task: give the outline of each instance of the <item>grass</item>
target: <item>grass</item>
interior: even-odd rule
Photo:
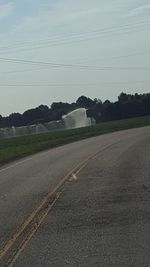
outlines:
[[[20,158],[31,155],[38,152],[56,147],[76,141],[95,136],[122,130],[146,126],[150,125],[150,115],[145,117],[133,118],[131,119],[116,121],[109,122],[98,124],[94,126],[77,129],[60,131],[43,134],[33,135],[14,138],[6,139],[0,139],[0,165],[14,160]]]

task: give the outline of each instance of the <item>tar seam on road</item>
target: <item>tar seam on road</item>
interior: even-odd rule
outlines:
[[[69,172],[66,176],[61,179],[52,191],[50,191],[33,211],[31,214],[25,221],[17,230],[12,237],[4,246],[0,251],[0,258],[1,262],[4,259],[5,265],[3,266],[9,267],[13,267],[16,261],[29,242],[44,220],[53,206],[54,206],[56,202],[59,198],[61,193],[62,188],[72,175],[73,174],[77,175],[78,174],[86,167],[89,162],[95,158],[102,152],[119,143],[119,141],[114,143],[103,148],[103,149],[98,151],[94,154],[88,157],[79,164]],[[17,247],[13,249],[13,247],[17,245]],[[5,258],[6,255],[6,260],[3,258]],[[18,240],[19,244],[17,244]]]

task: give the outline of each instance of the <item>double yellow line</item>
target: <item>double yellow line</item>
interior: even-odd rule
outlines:
[[[0,261],[4,261],[5,263],[4,267],[5,266],[9,267],[13,267],[16,261],[29,242],[44,220],[60,196],[62,188],[69,179],[74,174],[76,175],[80,173],[82,169],[86,167],[90,160],[96,158],[99,153],[106,149],[110,147],[110,145],[108,145],[108,146],[88,157],[79,164],[74,168],[66,175],[61,179],[60,179],[59,183],[55,186],[53,190],[48,193],[36,207],[31,214],[25,221],[19,229],[14,233],[12,237],[4,246],[0,251]],[[5,257],[7,258],[5,261]]]
[[[96,157],[99,152],[99,151],[93,155],[88,157],[78,165],[69,172],[66,176],[62,178],[52,191],[49,192],[36,207],[31,214],[25,221],[18,230],[14,233],[12,237],[4,246],[0,251],[0,261],[2,261],[10,252],[10,256],[8,261],[7,259],[7,265],[5,262],[5,266],[12,267],[21,253],[25,248],[45,218],[58,199],[60,195],[60,190],[62,187],[73,174],[77,174],[87,165],[89,161]],[[18,240],[23,234],[23,238],[24,237],[20,242],[15,252],[13,251],[11,256],[11,250],[16,244]],[[33,222],[35,218],[36,218],[35,222]]]

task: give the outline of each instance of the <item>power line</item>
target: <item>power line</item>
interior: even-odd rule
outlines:
[[[97,29],[90,31],[88,31],[80,33],[71,33],[71,36],[69,33],[64,35],[64,37],[68,39],[68,37],[74,37],[74,36],[76,37],[83,36],[83,34],[87,34],[96,33],[106,32],[114,29],[120,29],[128,27],[132,29],[131,25],[132,26],[137,27],[145,25],[148,26],[150,26],[149,23],[150,22],[144,21],[141,23],[134,23],[133,25],[133,23],[113,27],[109,27]],[[22,45],[23,44],[24,46],[25,42],[27,44],[31,44],[35,45],[35,42],[40,42],[44,43],[46,42],[53,41],[53,39],[51,38],[47,39],[40,39],[36,41],[30,41],[18,42],[17,41],[18,45]],[[54,39],[54,41],[58,41],[60,37],[60,35],[55,35],[56,39]]]
[[[34,68],[31,69],[27,69],[15,71],[8,71],[0,72],[0,74],[11,74],[22,73],[34,71],[44,70],[48,70],[50,68],[46,67],[42,66],[44,67],[36,68],[32,69]]]
[[[108,70],[106,71],[113,70],[150,70],[150,67],[124,67],[118,66],[120,67],[105,66],[101,66],[83,65],[73,64],[55,63],[51,62],[37,61],[21,59],[7,58],[0,58],[0,61],[16,64],[27,64],[36,65],[45,66],[49,66],[53,68],[69,68],[90,69],[103,71],[104,70]]]
[[[97,30],[90,31],[88,32],[78,33],[74,33],[70,35],[69,34],[64,36],[63,38],[59,38],[51,39],[53,38],[47,39],[39,40],[36,42],[33,41],[23,42],[17,45],[12,46],[2,47],[0,49],[4,49],[3,50],[21,47],[23,48],[28,45],[29,46],[34,46],[33,49],[41,48],[44,47],[49,46],[47,47],[54,46],[63,44],[67,44],[73,41],[73,42],[78,41],[84,41],[96,37],[96,38],[100,36],[100,35],[111,34],[115,34],[115,31],[119,31],[125,30],[120,34],[124,34],[134,29],[140,30],[140,27],[148,27],[150,26],[149,22],[144,22],[140,23],[128,24],[117,27],[105,28]],[[27,47],[27,50],[29,50],[33,48],[28,49]]]
[[[118,59],[123,58],[127,58],[137,56],[150,55],[150,51],[146,51],[148,52],[136,52],[124,55],[116,56],[107,57],[103,57],[98,59],[100,61],[105,60]],[[95,62],[95,60],[91,60],[93,61],[90,61],[91,62]],[[85,58],[83,59],[87,61],[86,59],[88,58]],[[89,59],[88,61],[89,62]]]
[[[104,81],[96,83],[57,83],[59,84],[55,83],[47,83],[47,84],[45,83],[41,84],[37,83],[36,85],[36,83],[32,84],[34,83],[28,84],[0,84],[1,87],[57,87],[74,86],[94,86],[105,85],[109,84],[107,85],[116,84],[132,84],[141,83],[150,82],[150,80],[139,80],[135,81],[119,81],[121,82],[115,81],[117,82],[111,81]]]
[[[150,54],[150,50],[149,52],[140,52],[132,53],[125,55],[116,56],[101,58],[98,60],[106,60],[115,59],[126,58],[134,56],[148,55]],[[43,67],[34,69],[28,69],[16,71],[10,71],[0,72],[0,74],[6,74],[21,73],[33,71],[35,71],[49,69],[49,66],[44,67],[46,66],[44,65]],[[8,61],[9,59],[11,63],[16,63],[16,59],[1,58],[0,61],[5,61],[10,62]],[[12,62],[12,60],[15,60],[15,62]],[[89,65],[89,67],[93,67],[91,66]],[[76,66],[78,66],[77,63]],[[93,66],[96,67],[98,66]],[[25,65],[25,62],[24,63]]]

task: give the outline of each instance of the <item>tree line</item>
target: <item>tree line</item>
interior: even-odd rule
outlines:
[[[13,113],[8,116],[4,117],[0,116],[0,128],[5,127],[11,127],[13,126],[18,127],[22,126],[35,124],[48,122],[52,121],[61,120],[62,116],[78,108],[87,108],[87,115],[94,118],[97,124],[98,123],[107,121],[125,119],[135,117],[150,115],[150,93],[144,94],[137,94],[132,95],[132,94],[121,93],[118,98],[117,102],[112,102],[108,100],[103,102],[99,99],[92,99],[88,97],[84,96],[79,97],[76,102],[70,104],[62,102],[55,102],[49,107],[46,105],[41,105],[35,108],[27,110],[23,114],[17,113]]]

